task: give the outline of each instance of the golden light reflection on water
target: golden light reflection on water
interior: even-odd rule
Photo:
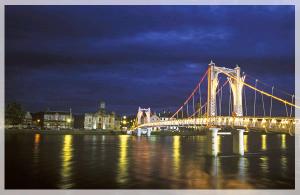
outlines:
[[[40,140],[40,134],[35,134],[34,138],[34,142],[33,157],[33,164],[37,166],[39,162],[39,154],[40,148],[39,150]]]
[[[34,141],[35,145],[39,144],[40,140],[40,134],[35,134],[35,136]]]
[[[119,183],[125,183],[127,182],[128,170],[128,159],[127,159],[128,139],[129,136],[127,135],[122,135],[120,136],[119,137],[119,144],[120,142],[119,153],[118,171],[118,175],[117,179]]]
[[[246,178],[247,176],[249,163],[248,158],[242,157],[240,157],[239,160],[239,181],[244,182],[246,182]]]
[[[281,134],[281,147],[282,149],[286,149],[286,134]]]
[[[280,159],[281,166],[282,170],[281,172],[284,176],[286,173],[288,168],[287,167],[287,157],[283,155],[282,155]]]
[[[218,135],[217,138],[217,143],[216,141],[217,146],[217,150],[216,153],[219,154],[220,153],[222,148],[221,149],[222,145],[222,142],[221,144],[222,140],[222,136],[220,135]]]
[[[65,135],[64,137],[64,141],[63,146],[61,158],[62,158],[61,178],[61,188],[65,189],[67,188],[71,188],[73,184],[71,182],[70,184],[70,179],[72,172],[72,160],[73,156],[72,139],[72,135]]]
[[[244,135],[243,137],[244,145],[244,152],[248,152],[248,135]]]
[[[179,171],[180,167],[180,136],[173,136],[173,161],[174,171],[175,175],[178,175],[180,170]]]
[[[263,174],[267,174],[268,172],[268,160],[269,160],[267,156],[262,157],[260,159],[261,161],[260,166]]]
[[[264,152],[267,148],[266,137],[266,135],[261,135],[261,148]]]

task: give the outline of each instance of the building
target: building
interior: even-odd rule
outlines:
[[[44,112],[38,112],[30,114],[32,115],[32,127],[38,129],[43,129],[44,123],[43,125],[44,117]]]
[[[73,127],[74,119],[70,108],[70,111],[48,111],[44,112],[43,117],[43,121],[39,121],[43,124],[44,129],[53,129],[57,130],[64,129],[73,129]]]
[[[152,123],[153,122],[159,122],[160,121],[160,117],[157,116],[156,113],[153,113],[150,118],[150,122]]]
[[[121,117],[116,115],[115,118],[115,128],[113,129],[117,130],[120,130],[121,128]]]
[[[137,126],[137,119],[136,115],[130,115],[126,116],[124,115],[121,119],[120,127],[122,130],[126,130],[133,129]]]
[[[116,121],[116,114],[113,112],[108,112],[105,107],[105,102],[100,102],[100,105],[97,112],[93,113],[85,113],[84,124],[84,129],[90,130],[97,129],[103,129],[101,130],[110,129],[120,129],[120,123],[118,119]]]
[[[158,113],[158,117],[159,117],[161,121],[165,121],[169,120],[172,116],[173,114],[169,111],[162,110],[164,111],[160,113]]]
[[[161,119],[157,116],[155,112],[151,115],[150,120],[151,124],[153,122],[159,122],[160,120]],[[155,131],[160,130],[160,128],[158,127],[153,127],[154,132]]]
[[[23,128],[31,128],[32,126],[32,116],[30,112],[26,112],[24,117],[23,122],[22,124]]]
[[[169,111],[162,110],[164,111],[160,113],[158,113],[158,117],[160,118],[160,121],[166,121],[170,120],[173,114]],[[160,130],[167,130],[176,131],[180,129],[176,126],[171,126],[167,127],[161,127]]]

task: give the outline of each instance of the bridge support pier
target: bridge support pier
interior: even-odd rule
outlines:
[[[244,139],[243,137],[244,133],[244,129],[237,129],[233,131],[233,153],[238,154],[242,156],[244,155]]]
[[[217,141],[218,132],[220,129],[221,128],[212,127],[214,128],[209,128],[207,136],[207,154],[211,156],[217,156],[218,152],[218,148]]]
[[[142,131],[139,127],[137,130],[137,136],[140,137],[142,132]]]
[[[153,128],[147,128],[147,136],[151,136],[151,132],[152,130],[151,129]]]

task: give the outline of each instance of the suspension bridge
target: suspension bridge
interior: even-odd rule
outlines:
[[[210,142],[208,152],[213,155],[216,155],[216,146],[214,145],[219,130],[228,129],[232,129],[233,138],[234,152],[243,155],[243,135],[245,130],[250,131],[258,131],[271,132],[288,133],[292,135],[295,133],[295,127],[300,121],[295,118],[295,109],[299,109],[300,107],[295,104],[295,96],[283,90],[275,88],[274,85],[269,85],[251,76],[244,73],[241,74],[241,70],[239,65],[232,69],[215,65],[215,63],[211,61],[207,69],[200,79],[196,86],[191,93],[172,116],[169,120],[150,122],[150,108],[146,114],[148,119],[142,124],[140,118],[143,110],[139,110],[137,115],[138,121],[138,136],[141,129],[146,129],[149,136],[153,128],[162,127],[179,127],[192,128],[196,129],[205,127],[207,129]],[[226,76],[223,79],[220,75]]]

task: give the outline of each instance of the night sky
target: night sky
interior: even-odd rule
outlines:
[[[5,102],[20,101],[26,110],[33,112],[44,111],[48,108],[52,110],[67,110],[71,107],[74,113],[81,113],[95,111],[100,100],[104,100],[110,109],[120,114],[136,113],[138,106],[150,107],[154,110],[168,109],[175,110],[191,92],[206,68],[211,59],[218,65],[234,68],[237,63],[244,72],[284,90],[290,93],[294,93],[295,41],[295,11],[294,6],[5,6]]]

